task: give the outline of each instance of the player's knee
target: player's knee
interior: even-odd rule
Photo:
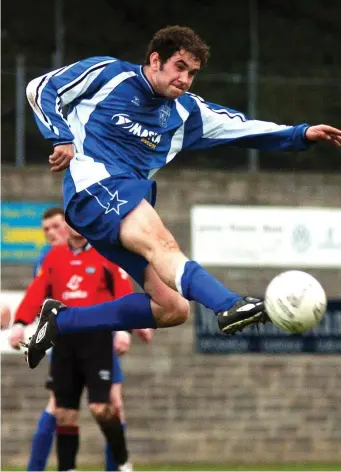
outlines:
[[[57,406],[55,412],[57,424],[60,426],[77,426],[78,422],[78,411],[76,410],[67,409],[58,407]]]
[[[94,418],[98,421],[109,420],[113,415],[113,410],[110,404],[108,403],[92,403],[88,406]]]
[[[180,325],[186,322],[189,317],[190,313],[190,306],[188,301],[182,297],[178,296],[176,302],[164,307],[157,306],[152,304],[153,311],[158,327],[168,327]]]

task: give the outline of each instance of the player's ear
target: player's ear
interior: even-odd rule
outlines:
[[[161,62],[160,57],[158,53],[154,51],[150,56],[150,66],[154,73],[160,70]]]

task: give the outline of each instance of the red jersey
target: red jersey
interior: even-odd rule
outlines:
[[[40,306],[46,298],[52,298],[62,301],[66,306],[79,307],[93,305],[119,298],[133,292],[132,284],[127,273],[116,265],[108,261],[88,244],[83,249],[73,250],[67,245],[60,246],[52,248],[46,257],[38,273],[29,286],[15,314],[15,322],[22,322],[27,325],[33,322],[40,310]]]

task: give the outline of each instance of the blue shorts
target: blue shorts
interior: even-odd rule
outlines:
[[[96,183],[74,195],[65,210],[66,219],[69,225],[85,237],[95,249],[107,259],[121,267],[143,288],[144,271],[148,263],[145,258],[129,251],[122,246],[119,241],[120,221],[144,199],[155,205],[156,185],[155,181],[138,179],[129,174],[109,177]]]

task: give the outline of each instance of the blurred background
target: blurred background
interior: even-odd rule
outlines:
[[[308,270],[321,281],[331,302],[326,324],[306,338],[298,337],[295,345],[275,332],[261,330],[262,343],[254,344],[255,333],[247,333],[231,345],[203,321],[202,313],[193,306],[193,317],[184,327],[158,331],[151,345],[143,346],[137,341],[123,362],[127,380],[124,386],[129,444],[133,461],[138,467],[177,468],[183,470],[244,468],[314,470],[341,470],[341,367],[340,362],[341,288],[341,154],[339,149],[321,144],[304,153],[259,152],[232,148],[181,154],[157,176],[159,191],[158,211],[187,255],[197,254],[217,277],[237,291],[261,296],[270,279],[286,267]],[[61,175],[51,175],[48,163],[50,147],[39,134],[25,96],[25,88],[28,81],[50,70],[93,55],[109,55],[137,63],[143,62],[145,49],[153,34],[162,27],[175,24],[190,26],[212,47],[208,66],[195,81],[193,91],[208,100],[242,111],[250,117],[283,124],[324,123],[341,128],[341,33],[339,23],[341,5],[338,1],[244,0],[237,2],[222,0],[151,1],[75,0],[2,0],[2,223],[1,228],[2,258],[1,303],[7,302],[14,309],[31,278],[33,261],[45,243],[39,228],[43,208],[61,203]],[[44,386],[47,364],[33,373],[28,371],[21,357],[10,351],[2,337],[2,438],[1,457],[3,470],[25,467],[35,424],[47,398]],[[205,257],[196,208],[210,204],[222,212],[215,223],[221,238],[232,238],[231,250],[243,252],[242,237],[230,234],[221,222],[230,217],[229,208],[237,206],[241,213],[258,208],[259,225],[265,230],[268,208],[277,209],[276,224],[281,236],[264,257],[260,231],[250,238],[249,256],[234,260]],[[82,412],[80,466],[101,470],[103,441],[95,425],[84,408]],[[273,247],[279,243],[285,246],[287,263],[283,264]],[[289,207],[289,218],[284,218],[283,207]],[[216,234],[206,241],[214,247]],[[56,464],[52,454],[50,465]]]

